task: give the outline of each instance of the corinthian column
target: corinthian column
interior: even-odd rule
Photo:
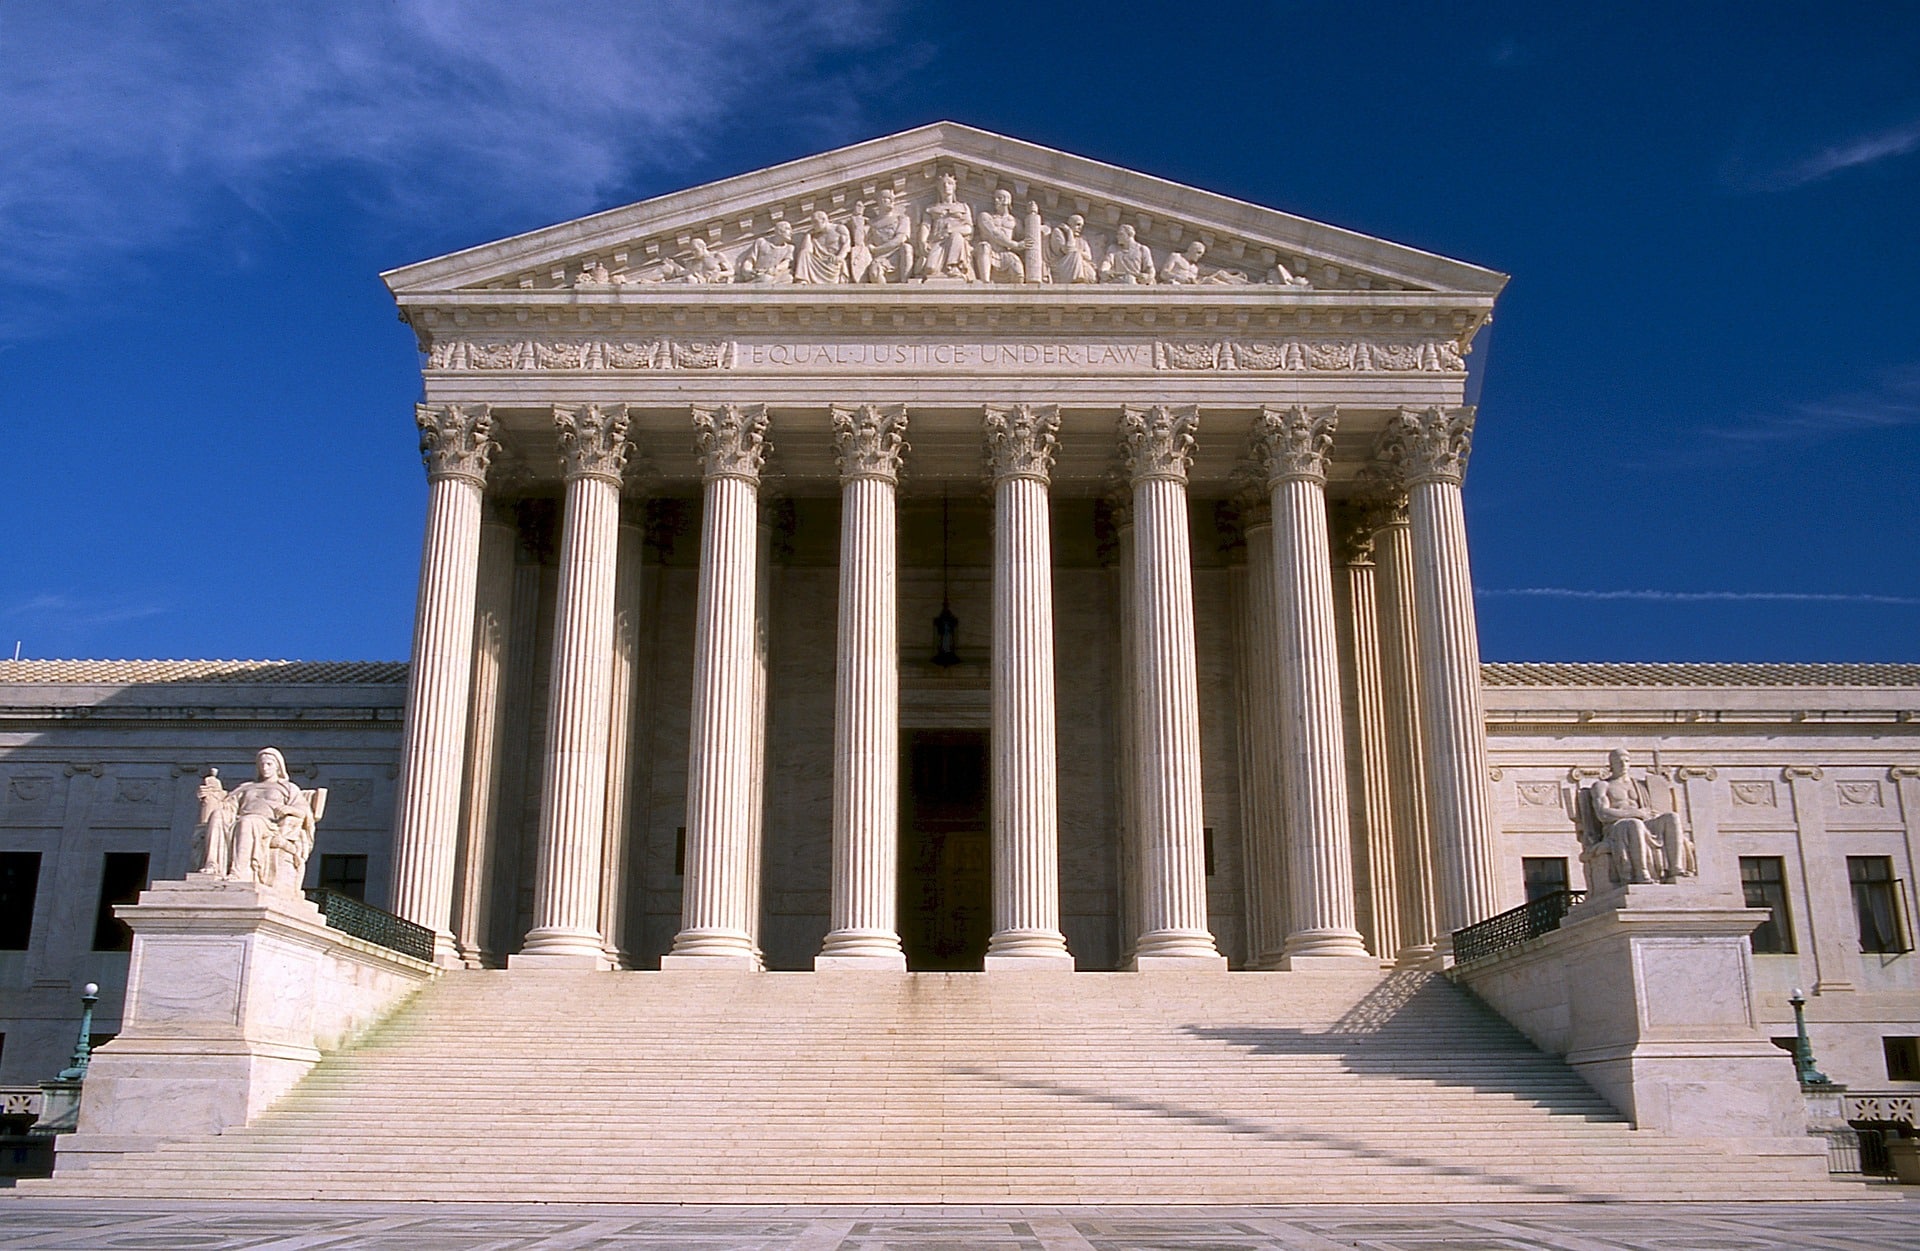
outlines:
[[[1405,496],[1394,482],[1382,484],[1384,492],[1369,501],[1367,513],[1375,535],[1382,690],[1391,803],[1396,886],[1399,905],[1399,948],[1396,961],[1405,968],[1428,964],[1434,953],[1433,874],[1423,745],[1412,547]]]
[[[833,407],[831,415],[841,480],[842,503],[832,825],[832,921],[815,968],[905,969],[905,959],[896,928],[898,816],[898,674],[895,492],[907,422],[904,408],[867,405],[856,408]]]
[[[1258,969],[1281,969],[1287,926],[1286,872],[1280,770],[1282,719],[1278,680],[1281,651],[1275,591],[1274,531],[1270,497],[1263,483],[1238,499],[1246,560],[1241,617],[1244,668],[1240,675],[1243,753],[1242,816],[1246,862],[1249,927],[1247,966]]]
[[[644,499],[623,501],[618,532],[614,592],[614,630],[608,718],[608,768],[599,914],[603,953],[614,968],[631,968],[626,939],[626,902],[631,892],[629,880],[636,749],[645,741],[637,721],[641,688],[642,631],[645,590],[644,547]]]
[[[453,967],[460,963],[451,931],[451,906],[472,663],[476,586],[485,475],[493,448],[491,415],[486,405],[434,406],[416,406],[423,459],[428,469],[429,495],[395,817],[392,900],[394,913],[435,931],[435,963]]]
[[[482,525],[479,552],[464,803],[456,866],[452,916],[457,950],[466,968],[492,967],[496,959],[489,937],[497,849],[497,821],[504,744],[508,727],[504,686],[511,623],[515,556],[520,537],[511,514],[497,507],[489,509]]]
[[[1449,953],[1452,932],[1496,913],[1498,906],[1479,657],[1461,489],[1471,439],[1473,408],[1402,409],[1383,437],[1380,458],[1398,467],[1408,491],[1421,689],[1422,740],[1428,754],[1430,809],[1439,900],[1437,946]]]
[[[1336,510],[1335,539],[1345,576],[1345,594],[1350,628],[1345,640],[1351,659],[1355,733],[1348,745],[1357,763],[1361,792],[1349,811],[1361,819],[1364,842],[1369,926],[1375,956],[1392,960],[1401,949],[1389,767],[1387,759],[1385,712],[1375,562],[1375,516],[1371,509],[1349,506]]]
[[[716,966],[760,969],[753,933],[758,908],[751,865],[755,743],[756,553],[759,474],[764,461],[767,416],[763,405],[694,407],[693,418],[704,483],[690,738],[682,925],[662,968]]]
[[[1293,969],[1334,963],[1373,964],[1356,928],[1337,646],[1324,489],[1326,464],[1336,418],[1334,409],[1265,408],[1254,427],[1255,446],[1267,475],[1274,526],[1275,590],[1280,643],[1281,775],[1289,896],[1289,930],[1282,964]]]
[[[1134,948],[1133,968],[1226,966],[1207,927],[1195,637],[1186,482],[1198,417],[1194,407],[1124,408],[1119,430],[1133,493],[1137,680],[1135,730],[1141,778],[1137,816],[1141,833],[1141,931]]]
[[[991,694],[993,931],[985,961],[987,969],[1073,968],[1059,922],[1057,763],[1048,485],[1059,424],[1057,407],[1017,405],[985,409],[985,432],[995,500]]]
[[[544,760],[532,927],[510,965],[609,968],[600,926],[603,856],[607,810],[609,723],[614,677],[616,563],[621,478],[630,448],[626,438],[628,417],[624,406],[554,408],[566,484]]]

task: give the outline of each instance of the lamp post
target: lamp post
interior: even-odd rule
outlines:
[[[83,988],[82,998],[83,1012],[79,1034],[73,1053],[71,1066],[57,1074],[59,1081],[83,1081],[90,1063],[91,1053],[91,1026],[93,1011],[98,999],[98,985],[88,982]]]
[[[1797,987],[1792,990],[1789,1001],[1794,1013],[1796,1028],[1796,1041],[1794,1053],[1794,1062],[1798,1081],[1804,1086],[1816,1085],[1823,1086],[1831,1084],[1830,1080],[1815,1067],[1804,1016],[1806,999],[1803,990]]]

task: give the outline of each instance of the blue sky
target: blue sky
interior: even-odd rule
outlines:
[[[1474,262],[1514,275],[1479,355],[1486,377],[1467,499],[1487,659],[1920,660],[1920,10],[1910,5],[1219,4],[584,3],[113,4],[8,0],[0,14],[0,484],[10,535],[0,573],[0,655],[59,656],[398,658],[408,652],[424,491],[411,422],[418,360],[376,273],[410,261],[945,116]]]

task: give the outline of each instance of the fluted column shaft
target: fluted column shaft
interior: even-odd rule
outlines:
[[[1289,893],[1289,928],[1283,955],[1288,968],[1327,962],[1370,962],[1356,925],[1338,657],[1324,488],[1325,466],[1335,419],[1332,409],[1265,409],[1256,432],[1266,464],[1274,528],[1275,592],[1280,643],[1281,775]]]
[[[841,474],[841,530],[832,832],[833,886],[831,925],[815,967],[905,968],[896,920],[899,756],[896,531],[896,477],[904,446],[906,420],[903,410],[873,406],[832,411]]]
[[[1430,810],[1437,874],[1439,947],[1450,952],[1451,933],[1499,911],[1477,634],[1461,490],[1473,423],[1472,409],[1403,410],[1389,435],[1398,435],[1404,462],[1413,553],[1423,740],[1428,753]]]
[[[1059,419],[1055,408],[1020,405],[986,410],[986,430],[995,501],[991,695],[993,931],[986,959],[987,970],[1073,966],[1060,927],[1058,856],[1058,799],[1051,548],[1048,486]]]
[[[760,967],[752,932],[757,907],[749,861],[754,843],[749,789],[754,783],[755,605],[758,487],[767,418],[763,407],[727,405],[693,412],[703,466],[704,492],[690,737],[682,924],[662,968],[705,966]]]
[[[1130,485],[1120,500],[1111,504],[1115,564],[1113,585],[1117,656],[1112,695],[1116,733],[1116,803],[1119,837],[1118,952],[1122,965],[1131,963],[1141,928],[1141,854],[1139,826],[1141,771],[1135,722],[1139,666],[1135,615],[1135,563]]]
[[[511,625],[515,551],[518,539],[511,518],[495,511],[481,523],[469,707],[470,711],[460,841],[456,862],[452,928],[461,962],[468,968],[487,967],[496,960],[489,936],[497,846],[497,813],[501,789],[502,755],[507,729],[504,677]]]
[[[486,406],[419,406],[415,409],[429,480],[428,504],[395,816],[391,903],[394,913],[435,931],[435,963],[451,966],[460,963],[450,926],[471,678],[477,572],[485,475],[492,451],[490,414]]]
[[[1224,966],[1207,925],[1195,637],[1186,481],[1198,414],[1191,408],[1125,409],[1121,427],[1133,492],[1135,563],[1135,615],[1138,674],[1135,723],[1141,773],[1141,929],[1133,960],[1135,969],[1192,962]]]
[[[1372,532],[1366,521],[1349,512],[1342,542],[1350,625],[1356,732],[1352,748],[1358,762],[1361,793],[1351,811],[1363,820],[1369,927],[1374,955],[1393,960],[1401,948],[1397,880],[1395,869],[1390,768],[1387,759],[1384,697]]]
[[[621,406],[554,409],[565,473],[558,593],[549,692],[532,927],[510,964],[608,967],[600,919],[608,797],[608,753],[614,673],[616,575],[621,478],[628,452],[626,411]]]
[[[1283,794],[1280,765],[1282,725],[1278,670],[1282,649],[1275,592],[1274,530],[1269,499],[1242,511],[1246,557],[1243,621],[1247,667],[1243,675],[1247,778],[1242,788],[1249,894],[1258,904],[1249,908],[1248,966],[1263,969],[1280,968],[1288,925],[1287,872],[1283,839]]]
[[[639,744],[638,710],[644,589],[644,551],[643,500],[625,501],[618,531],[614,590],[614,630],[608,716],[608,759],[599,915],[602,949],[609,964],[616,968],[631,968],[626,942],[626,902],[630,892],[632,800],[635,754]]]
[[[1414,598],[1413,552],[1403,496],[1382,511],[1375,534],[1382,685],[1401,946],[1396,957],[1401,966],[1416,967],[1428,963],[1434,952],[1433,875],[1425,781],[1426,769],[1421,736],[1421,703]]]

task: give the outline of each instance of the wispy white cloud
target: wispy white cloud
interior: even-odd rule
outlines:
[[[0,634],[10,629],[16,632],[52,628],[63,630],[87,629],[162,616],[171,611],[167,605],[123,600],[77,597],[62,593],[41,592],[11,603],[0,605]]]
[[[1675,591],[1648,589],[1592,589],[1561,587],[1517,587],[1513,588],[1476,588],[1476,595],[1487,597],[1523,597],[1597,601],[1631,601],[1689,603],[1737,602],[1816,603],[1843,603],[1890,606],[1920,606],[1920,598],[1875,593],[1762,591]]]
[[[1846,171],[1920,151],[1920,118],[1846,141],[1741,179],[1752,189],[1778,191],[1790,190],[1825,180]]]
[[[640,173],[698,157],[723,127],[758,110],[783,133],[842,134],[854,123],[869,70],[853,55],[889,39],[893,5],[886,0],[708,0],[636,4],[613,0],[340,0],[322,5],[216,0],[133,6],[113,0],[19,0],[0,9],[0,282],[55,288],[113,277],[149,250],[194,234],[222,194],[274,216],[306,177],[342,171],[377,210],[558,214],[584,210]]]
[[[1902,427],[1920,424],[1920,364],[1910,364],[1886,371],[1872,387],[1839,394],[1826,399],[1798,404],[1783,410],[1752,415],[1737,425],[1708,428],[1707,433],[1719,439],[1750,443],[1772,443]]]

